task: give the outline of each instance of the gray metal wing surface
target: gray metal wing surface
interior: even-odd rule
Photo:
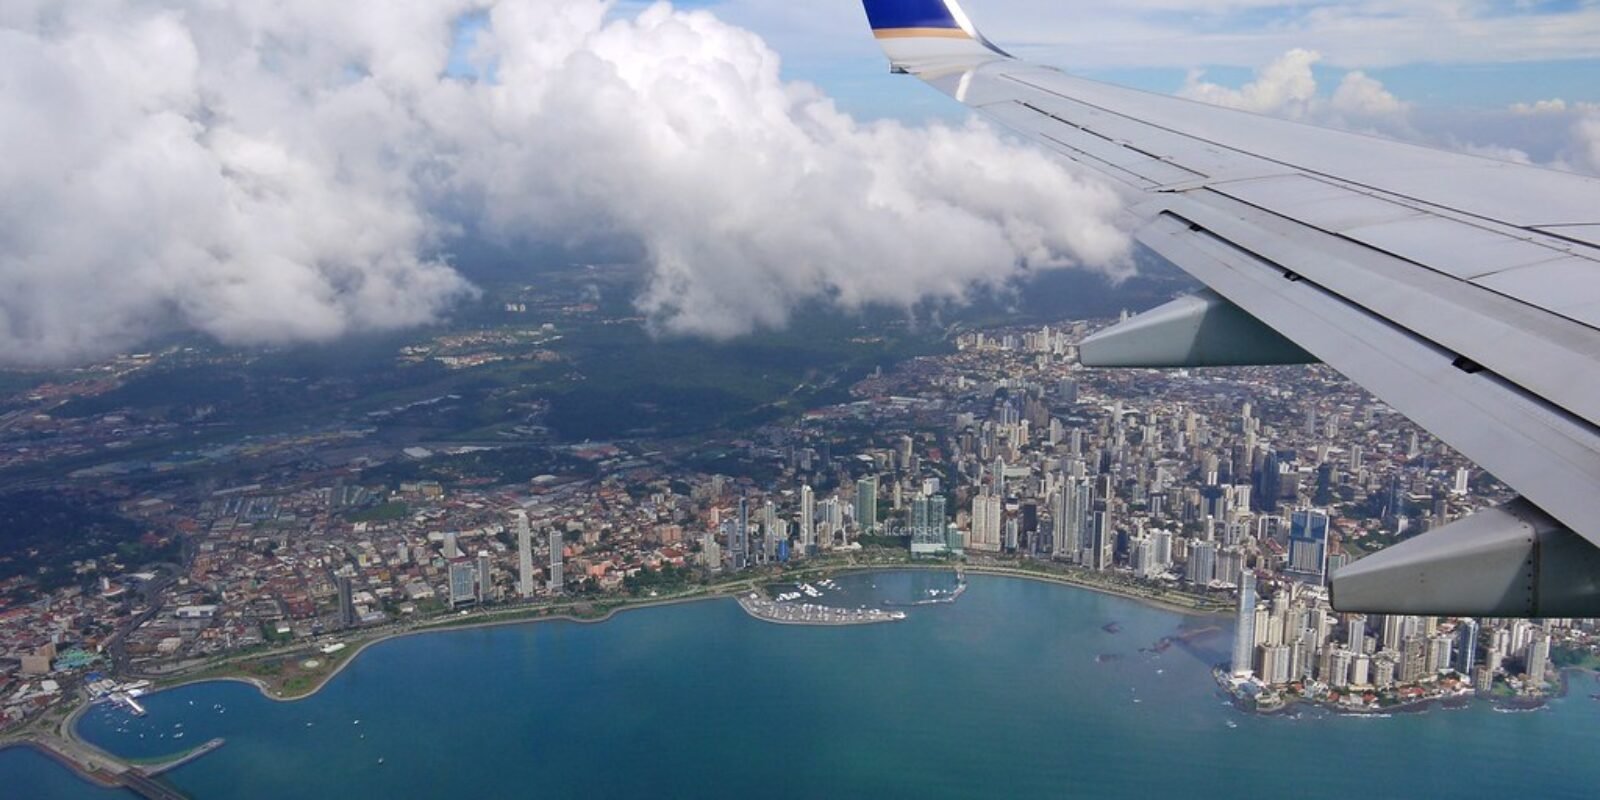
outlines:
[[[1090,366],[1196,366],[1282,362],[1271,355],[1300,350],[1340,371],[1521,492],[1520,519],[1536,516],[1529,528],[1600,541],[1600,180],[1308,125],[1090,81],[1012,58],[982,38],[953,0],[866,0],[869,18],[896,71],[910,73],[1009,129],[1117,181],[1135,198],[1136,239],[1211,287],[1205,297],[1105,331],[1082,344],[1082,360]],[[1482,591],[1483,574],[1446,567],[1443,555],[1465,546],[1470,530],[1453,537],[1432,534],[1404,543],[1401,557],[1368,558],[1334,577],[1335,604],[1352,610],[1529,615],[1571,605],[1574,591],[1588,604],[1600,599],[1600,584],[1551,586],[1538,578],[1540,537],[1519,528],[1503,544],[1506,590]],[[1201,325],[1209,316],[1237,316],[1290,340],[1280,346],[1237,334],[1202,342],[1197,331],[1250,330],[1249,325]]]

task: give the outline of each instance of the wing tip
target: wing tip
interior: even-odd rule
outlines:
[[[956,0],[863,0],[863,5],[875,38],[888,56],[895,71],[917,73],[931,64],[1008,55],[990,42],[976,28]]]

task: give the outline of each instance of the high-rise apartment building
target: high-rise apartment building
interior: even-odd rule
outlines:
[[[560,530],[552,529],[549,534],[549,575],[547,587],[551,593],[561,593],[564,589],[564,536]]]
[[[1238,677],[1246,677],[1252,674],[1256,637],[1255,625],[1256,615],[1256,591],[1254,574],[1246,571],[1240,584],[1236,626],[1236,635],[1232,656],[1232,673]]]
[[[524,599],[534,596],[535,590],[533,550],[531,525],[525,510],[517,509],[512,512],[513,524],[517,538],[518,554],[518,595]]]

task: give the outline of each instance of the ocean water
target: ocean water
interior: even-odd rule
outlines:
[[[13,798],[91,798],[95,800],[119,800],[136,797],[129,791],[102,788],[82,779],[47,756],[31,748],[11,747],[0,751],[0,797]]]
[[[371,648],[315,698],[275,703],[242,683],[203,683],[149,697],[145,719],[98,707],[79,723],[82,736],[116,753],[133,758],[159,757],[222,735],[228,745],[168,775],[173,784],[199,798],[504,797],[1149,797],[1383,797],[1480,796],[1591,797],[1600,781],[1600,706],[1591,677],[1576,677],[1572,695],[1537,713],[1500,713],[1486,706],[1373,719],[1307,713],[1297,719],[1250,716],[1233,709],[1213,685],[1209,666],[1227,659],[1227,621],[1190,618],[1084,590],[1008,578],[972,576],[969,591],[955,604],[912,608],[904,622],[860,627],[804,628],[756,622],[730,599],[627,612],[604,624],[550,623],[444,633],[394,640]],[[841,595],[904,600],[952,584],[948,575],[904,572],[841,577]],[[0,779],[62,771],[56,766],[0,753]],[[68,777],[27,796],[106,797]],[[1214,624],[1221,629],[1166,648],[1155,646],[1166,637]]]

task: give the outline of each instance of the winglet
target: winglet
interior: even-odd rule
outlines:
[[[865,10],[874,35],[890,60],[894,71],[918,74],[934,69],[963,66],[1008,55],[990,42],[980,33],[955,0],[864,0]]]

